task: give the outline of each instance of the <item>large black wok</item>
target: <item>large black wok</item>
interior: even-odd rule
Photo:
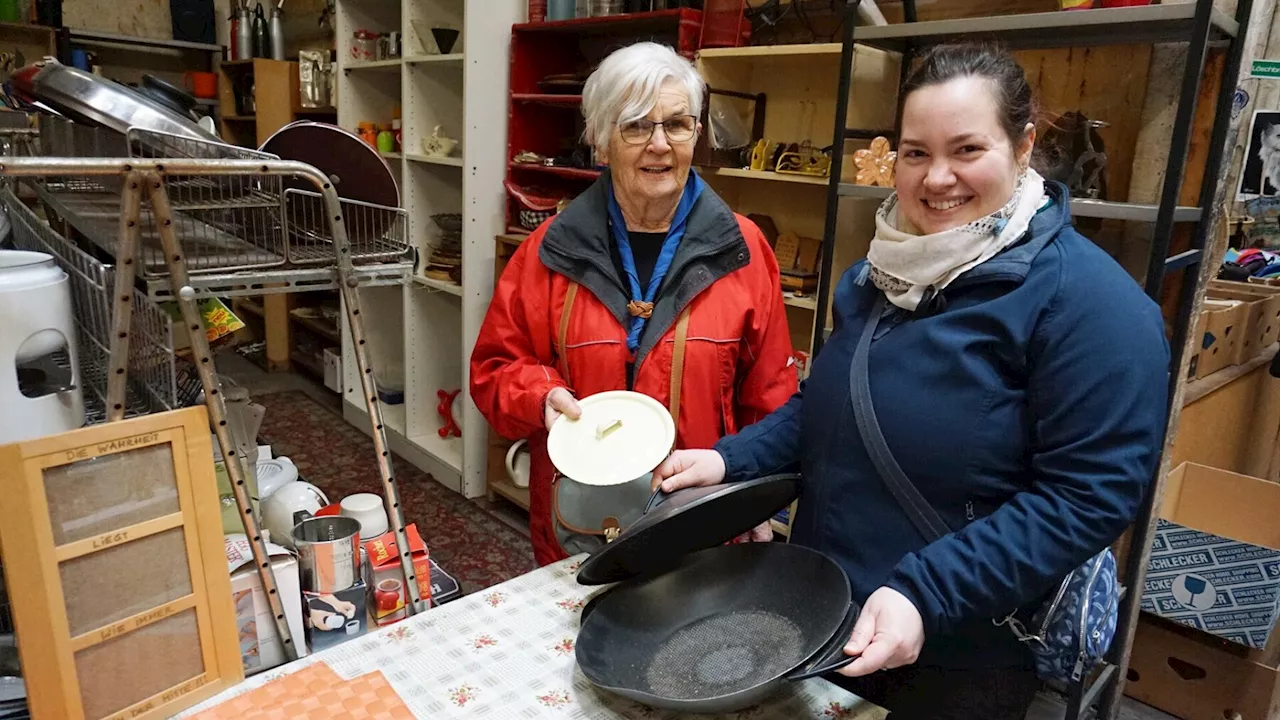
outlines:
[[[581,568],[579,582],[591,583],[623,580],[585,606],[575,654],[584,675],[600,688],[649,706],[692,713],[726,713],[753,706],[781,689],[784,683],[827,673],[854,660],[843,653],[860,608],[852,601],[848,577],[836,563],[813,549],[781,543],[721,544],[784,506],[798,494],[799,477],[793,475],[770,477],[739,484],[679,491],[594,555]],[[645,572],[640,566],[643,555],[664,561]],[[686,548],[711,545],[690,554],[673,552],[682,539]]]

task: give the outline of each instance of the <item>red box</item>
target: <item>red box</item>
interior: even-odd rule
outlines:
[[[406,618],[407,590],[393,531],[363,543],[366,556],[368,593],[370,610],[378,627],[390,624]],[[415,580],[422,600],[429,608],[431,597],[431,573],[428,549],[413,524],[409,524],[406,528],[413,564]]]

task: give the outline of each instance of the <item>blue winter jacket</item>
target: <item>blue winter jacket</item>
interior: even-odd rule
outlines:
[[[1165,429],[1169,355],[1160,309],[1116,262],[1072,228],[1063,185],[1049,184],[1051,203],[1040,209],[1024,240],[961,276],[913,315],[890,305],[870,348],[869,377],[874,407],[888,445],[903,470],[951,528],[951,534],[928,544],[883,483],[866,453],[853,416],[849,388],[851,358],[877,291],[858,263],[841,277],[834,298],[834,331],[798,392],[777,411],[714,446],[725,458],[728,482],[799,467],[805,478],[791,541],[815,548],[844,567],[859,603],[886,584],[909,597],[923,616],[926,641],[918,664],[962,668],[1026,666],[1031,654],[991,620],[1037,603],[1071,570],[1119,537],[1135,516],[1158,461]]]

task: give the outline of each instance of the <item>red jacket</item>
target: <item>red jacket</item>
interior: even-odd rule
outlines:
[[[522,243],[500,277],[471,357],[470,390],[474,402],[496,432],[509,439],[528,438],[531,452],[530,521],[535,557],[542,565],[565,558],[552,527],[550,488],[554,470],[545,451],[544,400],[553,387],[566,387],[578,398],[627,387],[626,292],[612,259],[606,212],[608,173]],[[672,358],[677,317],[688,305],[689,317],[676,441],[676,448],[710,448],[719,438],[766,416],[795,393],[797,381],[776,259],[760,230],[746,218],[734,214],[710,188],[705,188],[690,214],[686,229],[637,348],[633,390],[647,394],[670,408]],[[571,284],[579,285],[564,331],[565,358],[559,358],[561,316]]]

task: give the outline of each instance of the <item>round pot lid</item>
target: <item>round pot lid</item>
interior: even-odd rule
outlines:
[[[595,585],[616,582],[674,567],[687,554],[726,543],[771,517],[799,497],[801,490],[800,474],[780,474],[747,481],[680,490],[669,494],[656,493],[655,504],[613,541],[594,551],[579,569],[577,580],[580,584]]]
[[[582,412],[579,419],[573,420],[563,415],[554,422],[548,436],[547,446],[550,459],[557,470],[566,477],[585,485],[602,486],[622,484],[651,473],[669,454],[675,442],[675,425],[670,413],[660,402],[645,394],[631,391],[607,391],[578,400]]]
[[[340,198],[396,208],[400,205],[399,191],[392,168],[375,149],[357,135],[335,125],[303,120],[290,123],[279,129],[264,141],[259,150],[287,160],[299,161],[316,167],[334,183],[334,188]],[[285,178],[285,187],[317,192],[317,188],[307,180]]]

